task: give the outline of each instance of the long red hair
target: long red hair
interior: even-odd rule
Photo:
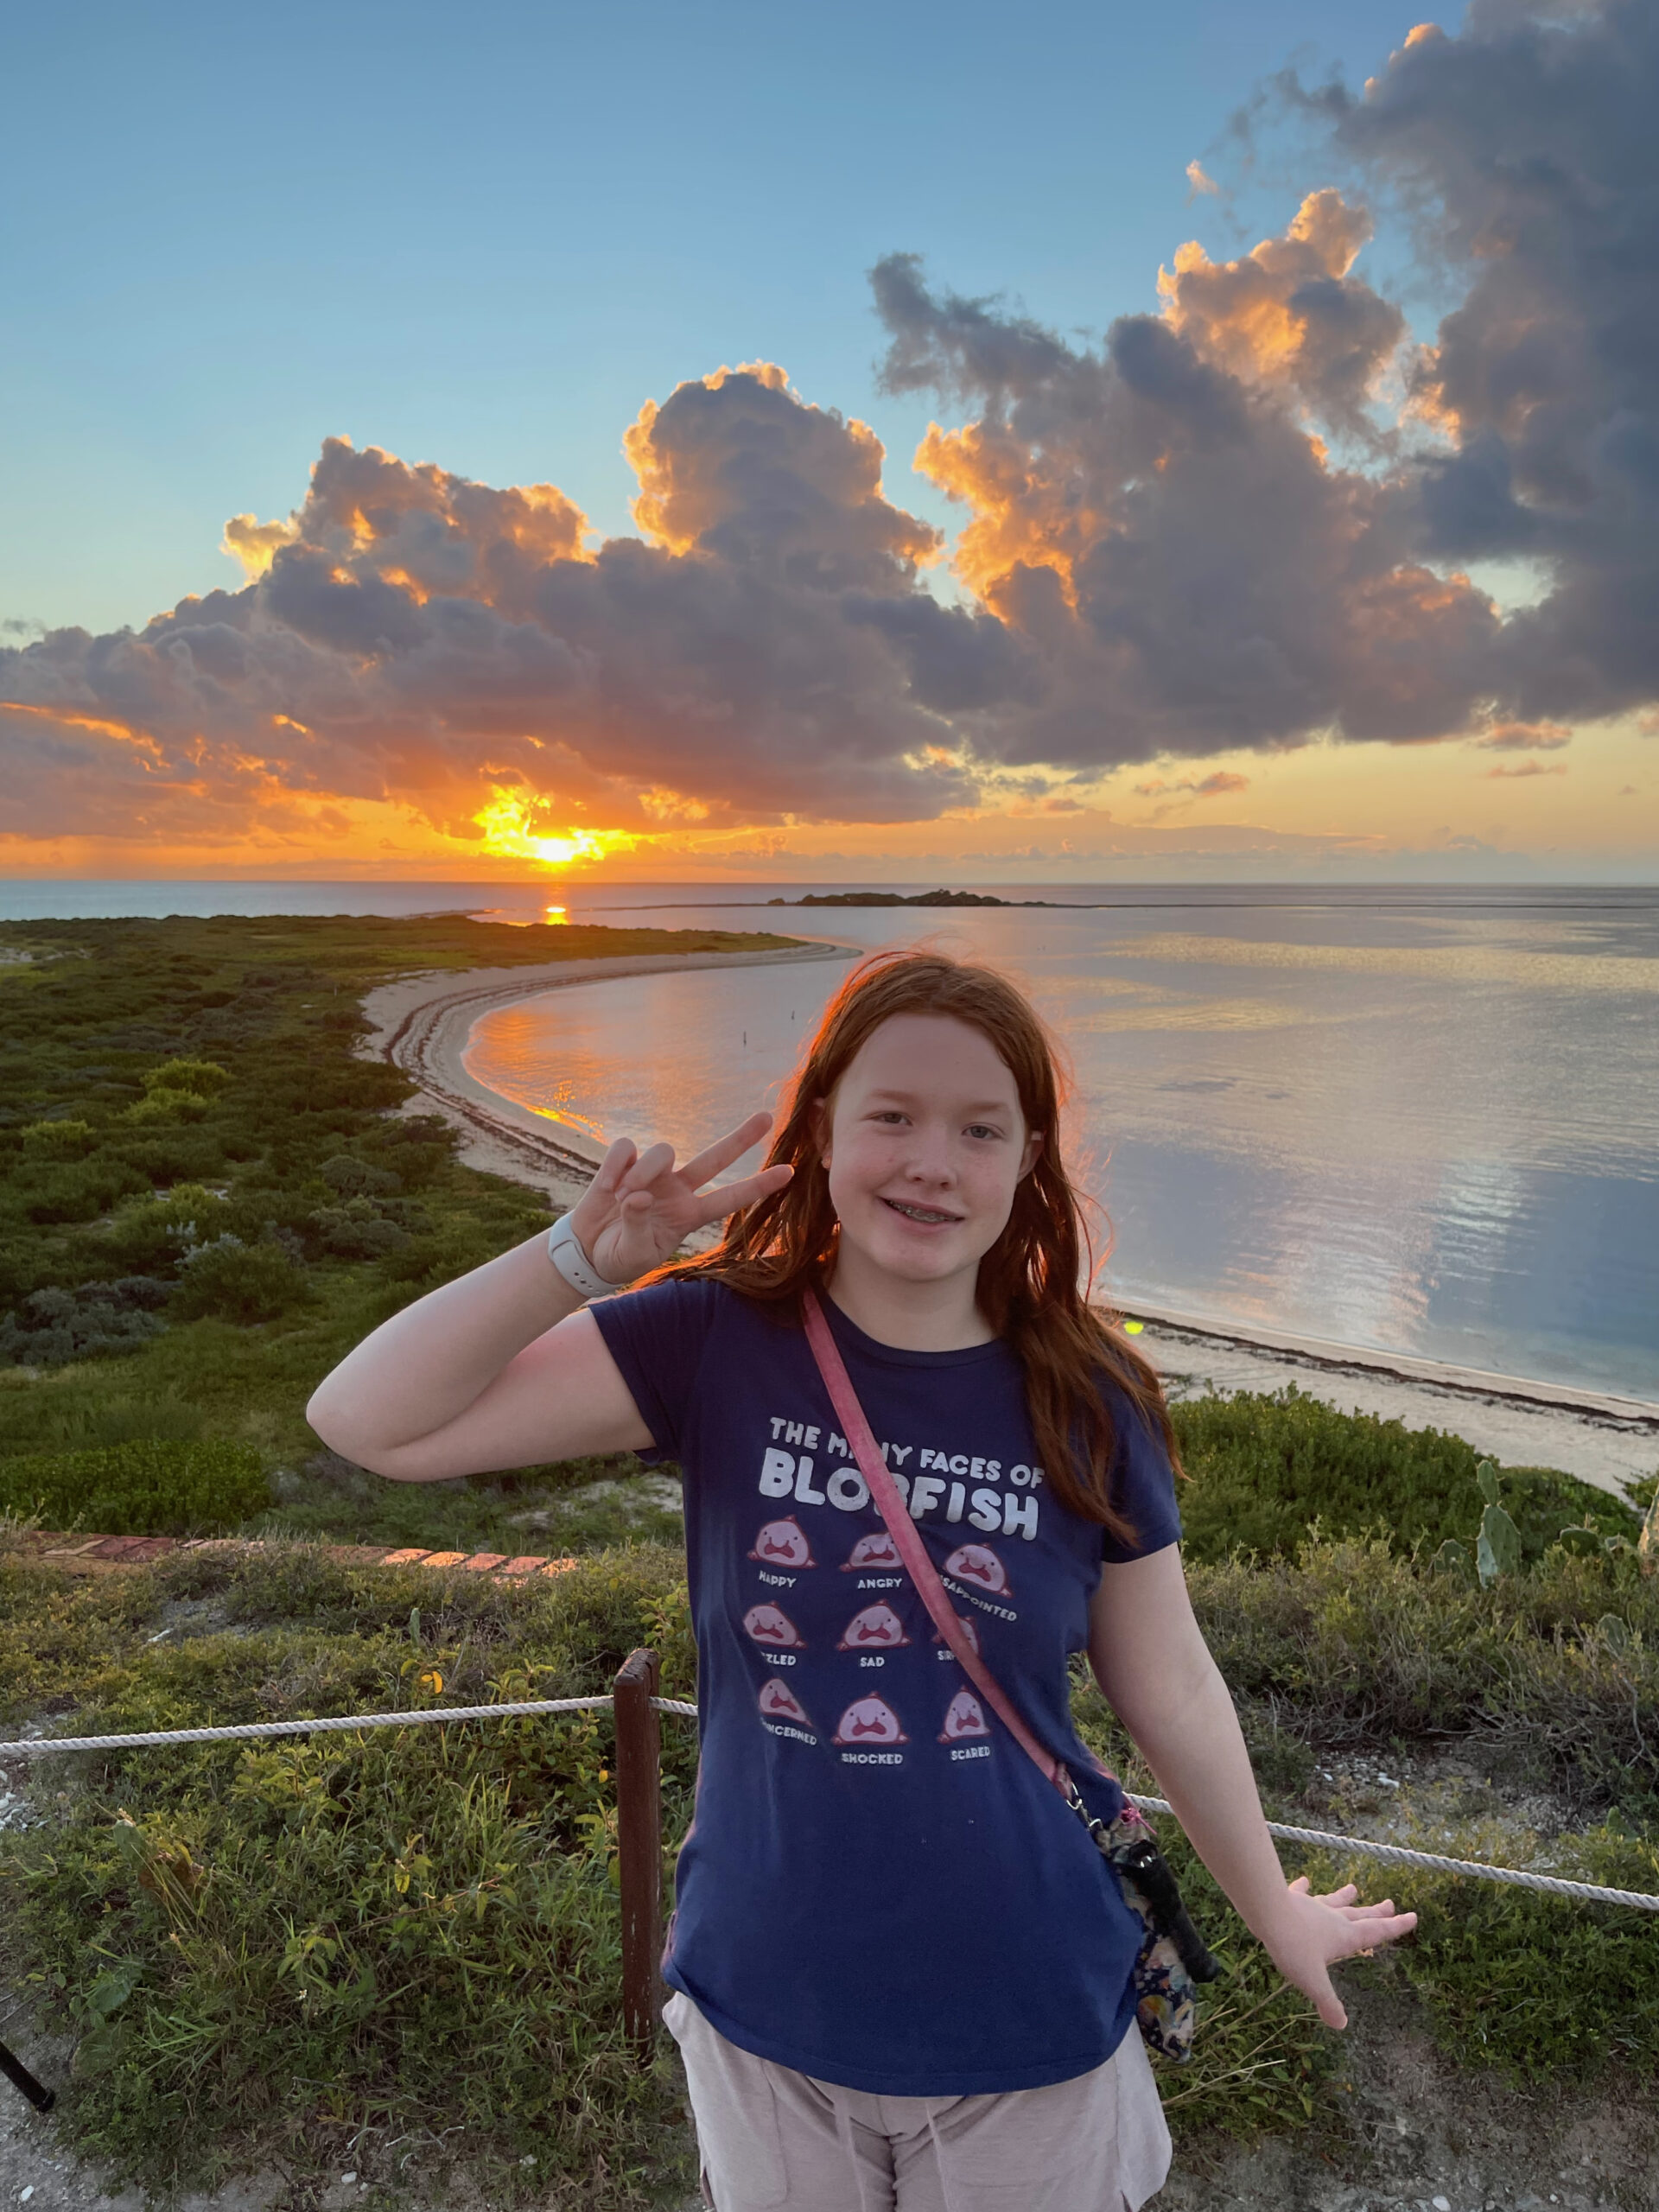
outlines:
[[[1013,982],[993,970],[930,952],[888,951],[861,960],[831,1001],[794,1074],[766,1164],[789,1163],[796,1172],[784,1189],[730,1217],[720,1243],[705,1255],[671,1263],[660,1275],[716,1277],[742,1294],[763,1301],[796,1301],[805,1286],[820,1287],[832,1268],[839,1229],[822,1161],[817,1102],[830,1099],[861,1046],[882,1023],[899,1014],[944,1015],[969,1024],[985,1035],[1014,1076],[1026,1128],[1042,1140],[1033,1167],[1018,1184],[1007,1224],[980,1262],[976,1300],[988,1324],[1014,1348],[1023,1370],[1028,1412],[1046,1479],[1065,1506],[1123,1538],[1135,1534],[1111,1493],[1116,1441],[1112,1415],[1099,1385],[1109,1377],[1179,1469],[1179,1455],[1158,1376],[1109,1315],[1087,1303],[1095,1261],[1079,1199],[1063,1167],[1059,1127],[1063,1093],[1055,1049],[1039,1015]]]

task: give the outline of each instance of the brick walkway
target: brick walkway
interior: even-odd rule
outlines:
[[[67,1535],[41,1531],[23,1539],[25,1555],[73,1571],[93,1573],[144,1565],[173,1554],[213,1548],[257,1552],[264,1548],[258,1541],[231,1538],[183,1540],[163,1536]],[[345,1566],[419,1567],[424,1569],[487,1574],[499,1582],[564,1573],[576,1566],[576,1559],[407,1548],[390,1549],[376,1546],[322,1546],[323,1555]]]

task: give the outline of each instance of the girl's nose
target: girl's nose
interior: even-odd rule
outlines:
[[[915,1143],[906,1163],[906,1173],[910,1179],[934,1185],[948,1184],[953,1181],[955,1173],[948,1142],[943,1133],[918,1131]]]

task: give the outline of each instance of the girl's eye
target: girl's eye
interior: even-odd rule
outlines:
[[[980,1139],[995,1140],[1002,1135],[1001,1130],[990,1125],[983,1124],[969,1125],[967,1132],[970,1136]]]

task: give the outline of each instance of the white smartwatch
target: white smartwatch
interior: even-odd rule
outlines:
[[[558,1219],[549,1232],[547,1248],[550,1260],[571,1287],[585,1298],[606,1297],[626,1288],[627,1285],[610,1282],[600,1275],[591,1262],[574,1228],[571,1216],[567,1213]]]

